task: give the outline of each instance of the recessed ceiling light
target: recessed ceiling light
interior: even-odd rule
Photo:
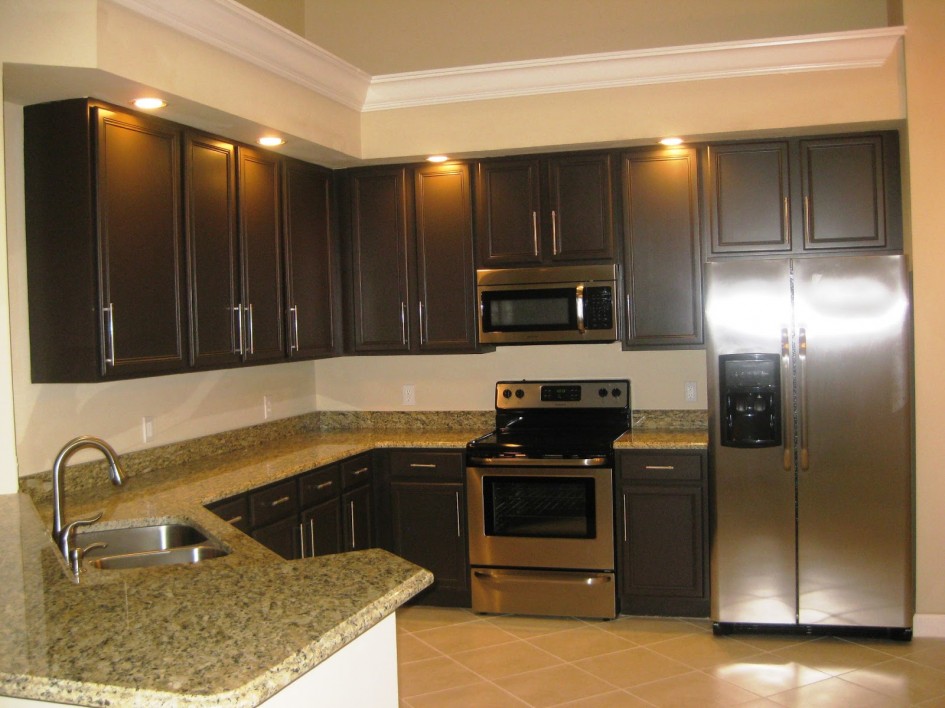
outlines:
[[[683,139],[678,137],[668,137],[660,140],[659,143],[665,146],[677,146],[683,143]]]
[[[263,146],[272,147],[279,146],[285,144],[285,140],[280,137],[276,136],[263,136],[258,139],[257,143]]]
[[[442,163],[448,161],[449,157],[445,155],[432,155],[427,158],[427,161],[434,163]]]
[[[141,97],[133,100],[132,104],[137,108],[145,110],[152,110],[165,107],[167,104],[165,100],[155,97]]]

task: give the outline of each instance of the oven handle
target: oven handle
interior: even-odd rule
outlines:
[[[469,463],[473,466],[532,467],[597,467],[608,466],[608,458],[599,456],[586,458],[545,458],[469,457]]]
[[[584,586],[605,584],[612,581],[612,577],[607,574],[582,574],[575,576],[572,571],[566,573],[551,571],[546,572],[533,570],[519,571],[505,569],[493,571],[489,570],[473,569],[474,576],[486,580],[502,582],[532,582],[536,580],[570,585],[577,584]]]

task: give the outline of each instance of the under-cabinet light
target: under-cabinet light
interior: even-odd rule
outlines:
[[[167,106],[167,102],[162,99],[155,97],[141,97],[133,100],[132,104],[137,108],[145,110],[153,110],[165,107]]]
[[[660,140],[659,143],[665,146],[677,146],[683,143],[683,139],[678,137],[668,137]]]
[[[431,155],[426,160],[432,163],[442,163],[448,161],[449,157],[446,155]]]
[[[263,136],[258,139],[257,143],[263,146],[272,147],[279,146],[285,144],[285,140],[277,136]]]

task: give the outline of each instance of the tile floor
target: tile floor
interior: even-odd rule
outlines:
[[[945,708],[945,639],[916,638],[911,642],[843,638],[740,635],[714,638],[709,621],[624,616],[609,622],[510,616],[481,616],[464,609],[408,607],[398,611],[400,708],[565,706],[569,708],[663,706],[743,706],[747,708],[785,706],[923,706]]]

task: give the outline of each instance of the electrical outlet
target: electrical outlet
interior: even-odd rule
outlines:
[[[686,381],[685,384],[685,400],[688,402],[695,402],[697,399],[697,386],[696,382],[692,381]]]
[[[405,384],[402,388],[402,405],[409,406],[417,405],[416,404],[415,384]]]
[[[153,416],[142,416],[142,437],[144,444],[152,441],[154,435]]]
[[[267,395],[263,395],[263,419],[269,419],[272,414],[272,407],[271,396]]]

